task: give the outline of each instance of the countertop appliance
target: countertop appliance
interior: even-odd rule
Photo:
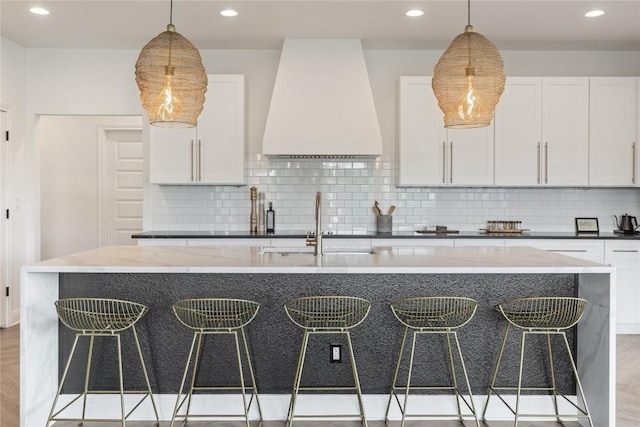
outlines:
[[[620,220],[615,214],[614,216],[618,229],[614,230],[614,233],[623,234],[636,234],[640,233],[639,231],[637,231],[640,226],[638,222],[636,217],[626,214],[620,216]]]

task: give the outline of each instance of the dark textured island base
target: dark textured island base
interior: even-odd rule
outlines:
[[[575,296],[578,278],[572,274],[251,274],[102,274],[60,273],[60,297],[104,297],[131,300],[147,305],[151,310],[137,325],[154,393],[177,393],[193,333],[177,321],[171,309],[171,304],[180,299],[203,297],[228,297],[254,300],[262,304],[258,314],[247,330],[259,392],[276,394],[291,392],[303,332],[289,320],[282,307],[285,301],[294,297],[314,295],[347,295],[371,299],[372,307],[366,320],[351,333],[363,393],[382,394],[389,392],[403,329],[390,310],[389,303],[403,297],[452,295],[473,297],[478,301],[478,309],[472,321],[458,331],[473,393],[486,394],[507,322],[492,307],[505,299],[532,296]],[[341,364],[329,362],[329,344],[342,344],[340,336],[313,336],[303,377],[303,384],[347,385],[351,379],[348,357]],[[210,337],[206,343],[200,378],[202,383],[229,384],[237,381],[232,337]],[[449,369],[446,363],[446,340],[436,336],[422,336],[418,343],[414,372],[414,381],[442,385],[449,382]],[[115,340],[97,343],[92,372],[92,389],[109,389],[117,386]],[[546,354],[546,337],[534,337],[528,343],[524,382],[530,385],[548,382],[548,358]],[[126,386],[142,388],[142,381],[131,335],[127,332],[123,341]],[[555,351],[556,380],[562,392],[573,393],[575,388],[568,359],[562,351]],[[503,360],[503,378],[516,379],[520,334],[511,334],[508,353]],[[84,357],[75,357],[66,393],[77,392],[83,388]],[[64,368],[75,334],[60,325],[60,374]],[[569,331],[570,344],[575,348],[575,335]],[[88,346],[83,344],[78,355],[84,355]],[[560,339],[558,339],[554,348],[562,350]]]

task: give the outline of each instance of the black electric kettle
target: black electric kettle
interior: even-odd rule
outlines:
[[[616,218],[616,224],[619,229],[624,232],[633,232],[640,227],[635,216],[631,216],[627,214],[623,214],[625,215],[621,215],[620,220],[614,215],[615,220]]]

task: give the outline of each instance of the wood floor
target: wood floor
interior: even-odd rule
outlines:
[[[640,423],[640,335],[617,335],[617,427],[638,427]],[[0,427],[19,427],[19,327],[15,326],[7,329],[0,329]],[[296,425],[307,427],[359,427],[361,423],[347,422],[296,422]],[[431,427],[460,426],[460,422],[426,421],[405,422],[405,427]],[[244,423],[232,422],[189,422],[189,427],[242,427]],[[521,422],[520,427],[554,426],[562,424],[557,423]],[[483,425],[487,427],[506,427],[512,424],[508,422],[491,422]],[[154,424],[147,422],[142,423],[131,422],[126,425],[132,427],[150,427]],[[284,422],[265,422],[262,427],[284,427]],[[384,422],[369,422],[369,427],[381,427],[385,426]],[[96,426],[105,427],[105,423],[85,423],[85,427],[91,427]],[[56,427],[76,426],[76,423],[57,423]],[[161,422],[160,427],[169,427],[169,422]],[[579,425],[576,423],[564,423],[566,427]],[[400,422],[392,422],[389,427],[399,426]],[[464,426],[471,426],[475,424],[467,422]]]

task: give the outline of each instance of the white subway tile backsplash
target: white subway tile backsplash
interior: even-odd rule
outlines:
[[[151,230],[192,230],[245,231],[249,229],[250,205],[249,189],[253,185],[266,196],[265,210],[272,201],[276,212],[276,230],[304,231],[312,228],[314,223],[315,192],[323,192],[323,227],[326,231],[364,233],[376,230],[375,217],[372,207],[375,200],[379,200],[384,213],[393,203],[397,208],[394,214],[394,231],[408,231],[426,226],[443,225],[464,231],[472,231],[485,226],[487,220],[521,220],[522,227],[537,231],[574,231],[574,217],[598,217],[602,231],[609,231],[615,228],[613,214],[640,214],[640,189],[623,188],[400,188],[395,186],[398,174],[396,162],[374,160],[342,161],[266,159],[261,155],[250,155],[247,161],[247,186],[164,186],[152,185],[151,212]]]

